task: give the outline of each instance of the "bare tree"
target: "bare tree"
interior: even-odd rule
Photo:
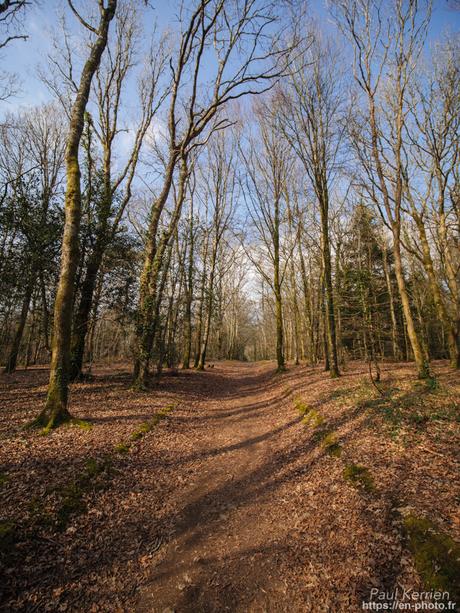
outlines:
[[[92,79],[100,63],[102,55],[107,45],[109,26],[114,16],[117,4],[116,0],[108,0],[107,5],[99,1],[99,21],[97,26],[90,25],[78,15],[79,20],[94,33],[94,39],[90,47],[89,54],[82,70],[79,87],[72,108],[66,146],[66,177],[65,222],[62,246],[61,269],[54,310],[54,322],[50,376],[46,405],[36,420],[36,424],[49,428],[56,426],[62,422],[70,419],[70,414],[67,408],[70,361],[70,345],[75,275],[78,261],[79,243],[79,230],[81,218],[81,197],[79,151],[84,122],[84,115],[90,92]]]
[[[321,247],[324,285],[325,285],[327,350],[331,377],[339,376],[336,327],[333,288],[329,223],[330,211],[331,185],[337,173],[339,154],[343,139],[343,98],[340,89],[340,80],[337,70],[337,56],[329,44],[314,38],[312,44],[310,35],[309,45],[302,55],[301,59],[302,63],[289,79],[289,87],[283,94],[284,104],[283,115],[284,133],[302,163],[315,195],[319,207],[321,228]]]
[[[372,0],[337,0],[336,5],[339,25],[352,43],[354,52],[355,79],[367,102],[366,118],[351,131],[355,149],[365,174],[362,185],[379,211],[383,221],[391,230],[393,241],[393,252],[397,282],[408,334],[420,378],[429,377],[428,357],[424,351],[418,335],[411,309],[410,299],[404,274],[401,236],[402,228],[404,185],[403,141],[407,114],[407,99],[408,87],[418,58],[422,50],[432,6],[427,2],[425,13],[420,9],[420,2],[414,1],[395,0],[393,18],[387,19],[383,14],[385,2]]]
[[[278,112],[268,110],[269,106],[276,109],[273,99],[257,109],[257,123],[258,135],[249,142],[248,152],[240,149],[246,173],[243,192],[248,211],[259,245],[252,245],[250,250],[246,249],[247,255],[272,291],[275,299],[276,343],[276,355],[278,372],[285,370],[285,357],[282,289],[292,248],[284,239],[282,228],[287,221],[286,210],[287,185],[292,168],[292,159],[289,154],[289,145],[282,135]]]
[[[113,41],[109,41],[107,53],[95,75],[95,97],[98,111],[96,118],[89,118],[102,152],[102,204],[94,210],[95,233],[90,250],[86,255],[86,264],[78,303],[74,317],[71,348],[71,379],[81,376],[86,338],[96,282],[105,251],[115,235],[132,196],[132,188],[143,142],[167,92],[158,85],[166,63],[165,40],[161,39],[157,44],[152,43],[139,80],[139,96],[141,115],[132,131],[133,143],[128,151],[122,151],[125,161],[115,176],[113,170],[113,159],[117,149],[117,138],[123,129],[120,123],[122,96],[126,87],[125,83],[131,74],[135,61],[134,55],[136,43],[140,35],[135,7],[131,2],[120,4],[117,13]]]
[[[201,138],[206,140],[206,132],[222,129],[230,124],[229,120],[219,114],[228,102],[249,94],[257,94],[270,88],[286,71],[289,61],[289,50],[281,44],[283,32],[277,32],[274,40],[270,33],[280,20],[271,4],[247,0],[241,3],[224,0],[200,0],[190,12],[187,19],[184,12],[181,21],[183,26],[177,54],[174,60],[170,62],[172,87],[169,105],[167,135],[167,158],[162,186],[152,205],[147,236],[144,264],[140,282],[140,301],[138,317],[136,356],[134,374],[135,386],[144,387],[148,381],[149,364],[153,339],[152,320],[159,267],[157,251],[157,237],[160,220],[171,189],[176,163],[184,159]],[[208,67],[216,66],[209,95],[200,96],[205,62]],[[188,92],[182,92],[188,84]],[[212,53],[215,61],[210,61]]]
[[[11,43],[18,40],[27,40],[28,36],[24,33],[22,28],[24,17],[27,7],[31,5],[33,1],[25,0],[3,0],[0,4],[0,52],[4,49]],[[16,76],[7,70],[0,70],[0,101],[4,101],[17,93],[18,89],[18,81]]]
[[[412,87],[410,99],[412,122],[407,127],[407,139],[409,146],[404,147],[407,165],[404,171],[404,189],[410,214],[416,225],[420,247],[415,243],[410,252],[422,262],[428,278],[430,290],[438,312],[447,333],[449,354],[452,367],[460,369],[460,287],[457,280],[460,267],[458,252],[460,233],[459,219],[455,207],[455,196],[449,204],[449,196],[455,189],[455,170],[459,161],[460,96],[458,90],[458,82],[460,75],[459,61],[460,57],[458,41],[446,38],[444,45],[437,48],[428,74],[418,74]],[[438,247],[441,266],[437,271],[429,234],[430,227],[434,229],[435,243]],[[416,181],[414,176],[423,177],[423,181]],[[448,288],[448,296],[443,290],[443,284]],[[439,275],[439,269],[445,274]]]
[[[201,342],[197,367],[200,370],[204,370],[214,305],[215,284],[217,269],[218,257],[224,235],[229,228],[234,209],[234,200],[236,199],[235,186],[236,175],[234,166],[235,154],[235,142],[226,143],[225,136],[219,132],[210,143],[208,149],[208,163],[203,171],[208,175],[204,197],[208,206],[211,210],[211,247],[209,255],[209,264],[206,307],[205,325]]]

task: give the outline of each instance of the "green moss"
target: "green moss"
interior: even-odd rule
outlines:
[[[144,436],[144,432],[139,430],[134,432],[133,432],[130,437],[133,442],[140,440]]]
[[[8,482],[9,478],[7,474],[5,473],[0,473],[0,487],[2,487]]]
[[[328,455],[335,457],[341,457],[342,448],[337,439],[335,433],[331,432],[325,432],[322,438],[322,445]]]
[[[27,428],[41,428],[40,434],[46,435],[53,429],[73,421],[74,419],[67,409],[62,406],[59,398],[59,394],[55,382],[54,388],[50,389],[45,407],[41,413],[31,422],[24,427]],[[58,377],[61,376],[58,371]]]
[[[311,409],[303,416],[302,423],[306,425],[310,425],[311,427],[315,428],[323,424],[324,420],[323,416],[315,409]]]
[[[114,451],[117,453],[128,453],[130,449],[131,445],[128,443],[124,443],[122,442],[116,445],[115,444]]]
[[[85,464],[85,472],[82,479],[88,478],[92,478],[100,474],[109,467],[109,460],[98,460],[93,458],[89,458]]]
[[[432,392],[436,391],[439,387],[439,384],[437,379],[432,375],[433,376],[428,377],[425,381],[426,386],[429,391]]]
[[[137,430],[132,433],[130,437],[132,441],[137,441],[143,438],[145,434],[149,432],[164,418],[175,408],[174,405],[169,405],[162,408],[149,420],[141,424]]]
[[[93,428],[93,424],[85,420],[77,419],[73,419],[68,423],[71,425],[79,428],[85,430],[90,430]]]
[[[158,413],[163,416],[165,416],[168,414],[173,410],[174,410],[175,406],[176,405],[172,404],[170,405],[169,405],[160,409]]]
[[[333,457],[340,458],[342,454],[342,448],[339,443],[334,443],[336,444],[329,445],[326,449],[326,451],[329,455]]]
[[[349,481],[354,485],[363,487],[367,492],[371,492],[375,489],[374,482],[372,476],[367,468],[361,465],[354,464],[350,464],[345,467],[343,472],[344,478]]]
[[[413,555],[415,566],[426,588],[432,590],[447,591],[450,595],[450,600],[459,602],[460,598],[460,544],[455,541],[448,535],[439,530],[437,526],[429,520],[409,514],[404,519],[403,524],[409,550]]]
[[[310,406],[304,403],[299,399],[295,401],[295,407],[301,416],[305,415],[308,411],[312,410]]]
[[[134,392],[139,392],[144,393],[148,391],[148,386],[141,380],[135,380],[132,384],[130,389]]]

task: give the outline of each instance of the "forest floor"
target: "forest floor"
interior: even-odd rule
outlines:
[[[379,393],[371,383],[364,363],[350,363],[340,379],[330,380],[320,367],[291,367],[285,374],[275,374],[273,363],[220,362],[202,372],[180,372],[178,376],[166,376],[149,392],[131,391],[127,365],[96,369],[93,381],[72,385],[71,408],[74,417],[85,421],[41,435],[22,428],[40,410],[46,394],[47,369],[39,368],[0,376],[1,435],[0,513],[2,610],[9,611],[277,612],[359,612],[370,599],[371,589],[394,591],[398,586],[398,598],[410,598],[406,592],[435,586],[451,590],[451,600],[457,597],[454,586],[459,567],[456,541],[460,541],[459,427],[460,377],[441,362],[433,364],[438,384],[416,382],[411,364],[384,364]]]

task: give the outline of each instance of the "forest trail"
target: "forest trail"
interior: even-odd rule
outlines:
[[[140,597],[137,611],[209,611],[288,610],[291,599],[283,582],[277,579],[277,556],[285,537],[291,518],[280,512],[277,523],[272,520],[271,480],[278,447],[276,437],[280,430],[290,428],[299,418],[292,412],[286,412],[281,423],[274,421],[274,414],[285,400],[282,378],[274,382],[271,370],[252,365],[237,365],[215,375],[209,370],[209,396],[200,406],[201,421],[208,423],[206,434],[196,449],[196,454],[202,458],[200,476],[184,495],[184,508],[176,528],[177,536],[169,545],[162,561],[152,574],[151,581]]]
[[[0,599],[6,611],[32,611],[176,613],[356,613],[368,601],[372,587],[391,592],[398,584],[415,590],[424,588],[404,535],[404,514],[428,519],[459,542],[460,530],[456,501],[460,491],[457,451],[460,378],[443,363],[434,364],[439,387],[431,390],[416,382],[411,364],[382,364],[382,389],[392,391],[383,400],[370,383],[365,363],[350,363],[339,379],[329,379],[321,367],[291,366],[285,374],[275,374],[273,362],[252,363],[218,362],[203,372],[167,373],[147,391],[133,391],[127,365],[95,368],[94,380],[72,386],[72,414],[89,422],[89,428],[62,427],[43,437],[19,427],[35,414],[46,393],[47,369],[20,371],[1,380],[0,447],[5,558],[0,557],[0,571],[5,574]],[[359,469],[355,479],[346,478],[349,470]],[[153,420],[167,406],[168,410],[162,420]]]

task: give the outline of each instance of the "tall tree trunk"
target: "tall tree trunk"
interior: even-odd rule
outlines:
[[[398,230],[394,228],[393,232],[394,238],[393,249],[395,268],[395,275],[397,280],[399,292],[405,320],[407,333],[411,345],[418,371],[418,377],[422,379],[429,376],[429,368],[427,356],[424,353],[416,331],[411,310],[409,297],[404,276],[402,263],[400,239]]]
[[[66,177],[65,216],[60,275],[55,303],[51,366],[47,400],[44,408],[36,420],[37,424],[50,428],[70,419],[70,414],[67,409],[70,362],[70,347],[75,278],[79,254],[79,233],[81,218],[81,188],[80,181],[81,175],[78,156],[80,143],[84,125],[84,116],[89,96],[92,79],[100,63],[102,55],[107,45],[109,25],[115,14],[117,0],[109,0],[106,8],[101,8],[101,13],[97,36],[91,47],[90,54],[84,65],[76,98],[72,108],[66,151]]]
[[[27,339],[25,355],[25,366],[26,370],[30,365],[32,360],[32,348],[33,344],[36,325],[36,308],[35,299],[32,300],[31,316],[31,320],[28,332]]]
[[[174,210],[169,225],[164,231],[157,246],[157,233],[161,210],[164,205],[167,197],[165,185],[162,195],[153,208],[149,226],[149,236],[147,244],[143,271],[141,277],[140,300],[136,333],[136,355],[133,378],[135,387],[144,388],[148,385],[151,354],[153,343],[157,329],[157,318],[155,314],[161,298],[158,289],[159,276],[164,264],[164,256],[172,236],[176,230],[185,197],[186,187],[189,171],[185,154],[182,158],[179,176],[179,183],[178,194]],[[171,172],[171,184],[174,168],[174,164],[171,158],[168,168],[168,173]],[[169,193],[170,183],[167,193]]]
[[[390,274],[388,260],[388,255],[386,245],[383,248],[383,265],[387,290],[389,298],[390,313],[392,326],[392,345],[393,359],[398,360],[400,357],[400,352],[398,340],[398,332],[396,315],[395,311],[393,289]]]
[[[286,369],[285,365],[283,327],[283,312],[281,287],[280,264],[280,237],[279,224],[280,226],[279,202],[276,200],[275,207],[273,244],[274,248],[274,273],[273,284],[275,299],[276,338],[276,347],[277,371],[282,373]]]
[[[76,312],[74,317],[71,344],[70,373],[70,380],[74,381],[80,378],[82,374],[86,338],[92,309],[94,293],[99,270],[102,262],[102,249],[95,248],[88,263],[82,285],[80,298]]]
[[[451,367],[455,368],[460,368],[460,338],[458,334],[454,323],[449,316],[439,285],[434,269],[431,253],[425,228],[423,221],[416,212],[414,217],[419,233],[423,257],[423,262],[428,278],[430,289],[436,308],[444,327],[447,331],[447,339]]]
[[[298,242],[298,249],[302,282],[303,295],[304,299],[304,311],[305,323],[304,328],[306,337],[307,351],[307,358],[310,365],[315,363],[314,334],[311,308],[311,292],[309,289],[304,258],[301,243],[301,238],[299,235]]]
[[[102,269],[98,276],[98,281],[97,279],[95,294],[92,306],[92,314],[90,320],[87,348],[88,358],[88,369],[87,371],[90,375],[92,368],[92,363],[93,365],[95,351],[94,351],[96,327],[97,325],[97,315],[102,292],[104,277],[104,272]]]
[[[47,352],[50,353],[49,334],[49,314],[47,301],[46,296],[46,290],[43,273],[44,272],[40,272],[39,276],[40,284],[40,288],[42,307],[43,312],[42,315],[42,322],[44,341],[44,345]]]
[[[213,291],[215,267],[215,261],[213,261],[211,267],[208,289],[208,298],[206,308],[206,312],[204,329],[200,349],[199,358],[197,366],[197,370],[203,370],[205,367],[206,356],[211,324],[213,305]]]
[[[193,269],[194,247],[193,222],[193,196],[190,201],[189,224],[189,244],[188,261],[186,285],[184,324],[185,331],[184,338],[184,347],[182,369],[189,369],[190,365],[192,341],[192,311],[193,289]]]
[[[375,113],[375,98],[370,94],[369,101],[369,114],[371,131],[372,153],[376,168],[385,208],[388,217],[391,221],[391,229],[393,237],[393,251],[395,267],[395,274],[398,286],[407,332],[417,367],[419,378],[425,378],[430,375],[427,357],[423,352],[414,323],[403,270],[401,251],[401,240],[400,236],[401,230],[402,176],[402,163],[401,159],[403,116],[403,98],[400,94],[396,122],[397,139],[394,147],[396,162],[396,179],[393,197],[394,207],[390,205],[390,198],[381,161],[379,146],[379,135]]]
[[[214,238],[212,250],[208,289],[208,297],[206,309],[206,315],[204,331],[202,340],[198,364],[197,366],[198,370],[204,370],[208,344],[214,303],[214,284],[218,251],[219,243],[219,229],[218,225],[215,229],[216,234]]]
[[[452,333],[454,337],[457,350],[457,355],[456,359],[451,359],[451,365],[455,368],[460,368],[460,355],[459,351],[460,343],[460,290],[456,272],[456,267],[452,259],[448,238],[446,218],[443,203],[439,215],[439,233],[446,273],[447,282],[451,295],[453,303],[455,316],[455,321],[452,327]]]
[[[328,197],[323,188],[323,200],[320,204],[322,250],[324,279],[324,283],[326,303],[326,319],[325,323],[326,327],[327,344],[329,356],[330,376],[333,378],[340,376],[338,361],[335,314],[334,309],[334,300],[333,293],[331,260],[329,234],[328,205]]]
[[[206,232],[205,240],[203,246],[203,270],[201,278],[200,293],[200,303],[198,314],[198,322],[196,332],[196,340],[195,338],[196,345],[194,363],[194,368],[198,367],[200,355],[200,351],[202,338],[204,311],[207,270],[207,258],[209,243],[208,233]]]
[[[4,371],[6,373],[11,373],[16,370],[17,360],[26,322],[35,281],[35,275],[32,275],[26,287],[22,303],[21,311],[19,320],[14,337],[13,342],[6,364]]]

